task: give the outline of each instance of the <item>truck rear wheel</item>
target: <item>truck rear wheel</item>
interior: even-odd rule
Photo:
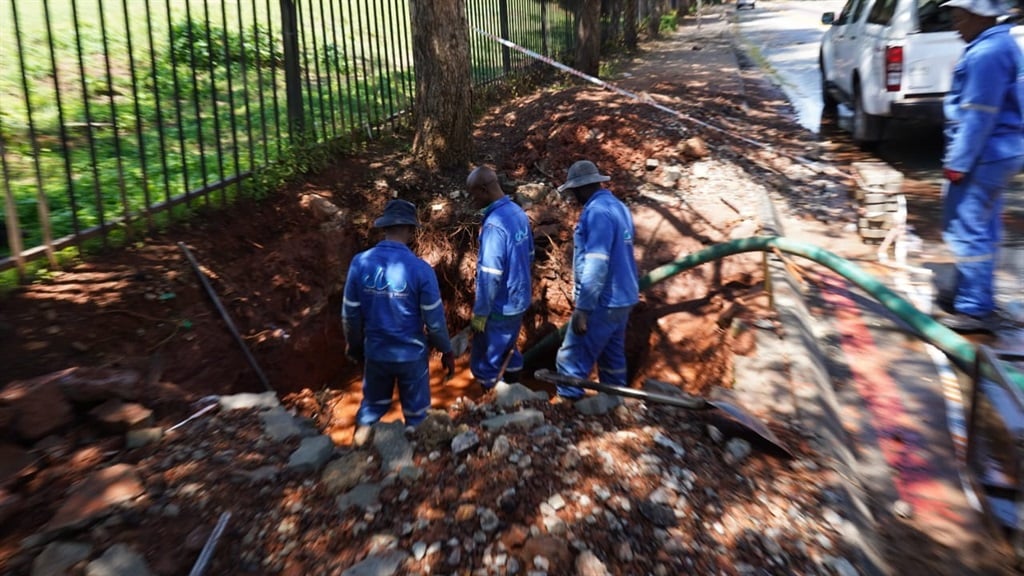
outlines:
[[[884,127],[884,118],[869,113],[864,110],[862,99],[860,84],[855,82],[854,91],[854,108],[852,138],[859,147],[866,150],[874,148],[882,138]]]
[[[825,113],[830,114],[834,113],[837,108],[838,102],[828,90],[828,88],[823,60],[819,56],[819,62],[820,84],[822,96],[822,101]]]

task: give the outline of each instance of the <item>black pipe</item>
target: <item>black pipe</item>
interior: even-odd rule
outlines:
[[[255,372],[259,380],[267,390],[276,393],[269,383],[267,378],[259,366],[251,352],[240,335],[228,313],[221,303],[206,276],[201,270],[196,260],[186,245],[182,242],[176,243],[184,253],[200,280],[205,290],[217,309],[232,335],[241,348],[248,362]]]

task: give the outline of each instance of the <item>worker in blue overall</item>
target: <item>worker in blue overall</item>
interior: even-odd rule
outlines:
[[[999,22],[1008,9],[998,0],[951,0],[941,5],[950,9],[954,28],[968,45],[954,69],[951,89],[944,102],[946,148],[943,163],[943,237],[956,258],[956,285],[952,297],[938,302],[951,313],[938,319],[948,328],[962,332],[993,331],[1001,324],[994,302],[994,270],[1002,233],[1001,212],[1003,204],[1002,195],[1012,177],[1020,171],[1024,162],[1024,119],[1021,108],[1024,98],[1024,59],[1016,42],[1010,34],[1010,24]]]
[[[523,365],[523,357],[516,344],[525,313],[531,302],[532,291],[531,272],[534,255],[534,245],[532,229],[528,218],[521,207],[504,194],[494,170],[485,165],[474,169],[467,178],[466,185],[471,204],[482,211],[483,218],[480,231],[476,273],[476,290],[471,326],[474,333],[470,356],[470,369],[476,381],[486,390],[493,388],[500,379],[509,382],[518,382]]]
[[[394,199],[388,202],[382,215],[374,221],[374,227],[383,229],[384,239],[372,248],[356,255],[351,263],[344,288],[342,314],[344,334],[347,344],[346,355],[350,360],[364,363],[362,390],[363,397],[356,416],[356,443],[362,431],[378,421],[391,407],[394,387],[397,382],[405,425],[413,428],[423,421],[431,404],[428,364],[430,348],[442,352],[442,362],[450,376],[454,371],[454,359],[436,274],[429,264],[415,255],[408,246],[420,226],[415,205],[405,200]]]
[[[638,276],[634,253],[634,225],[629,209],[602,184],[611,178],[601,174],[593,161],[581,160],[569,167],[567,181],[559,188],[559,192],[568,192],[583,208],[574,231],[573,262],[575,305],[570,324],[556,358],[556,370],[560,374],[587,380],[596,362],[600,382],[620,386],[627,385],[627,368],[625,352],[625,334],[630,312],[639,299]],[[557,395],[570,401],[582,397],[585,393],[580,387],[557,385]]]

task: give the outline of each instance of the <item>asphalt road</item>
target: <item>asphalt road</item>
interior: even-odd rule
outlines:
[[[910,213],[909,222],[925,240],[925,251],[919,255],[917,264],[939,266],[950,261],[949,255],[944,251],[937,226],[941,207],[941,162],[943,147],[941,127],[895,122],[888,124],[886,140],[870,153],[859,150],[850,140],[844,127],[851,112],[841,106],[838,118],[823,118],[818,56],[821,37],[828,27],[819,21],[825,11],[839,11],[844,3],[840,0],[770,0],[757,3],[757,9],[736,12],[740,45],[753,60],[769,71],[786,93],[801,125],[832,142],[836,154],[851,160],[882,160],[902,172]],[[1024,175],[1019,175],[1006,193],[1004,213],[1005,231],[997,277],[1000,304],[1018,320],[1024,321]]]

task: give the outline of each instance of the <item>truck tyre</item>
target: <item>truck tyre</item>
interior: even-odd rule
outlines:
[[[823,59],[819,57],[819,61],[820,83],[822,96],[823,110],[826,114],[832,114],[836,112],[838,102],[830,93],[827,88],[826,76]]]
[[[866,150],[874,148],[881,139],[884,128],[884,118],[869,113],[864,110],[859,82],[855,82],[853,91],[854,107],[852,137],[855,143],[861,148]]]

